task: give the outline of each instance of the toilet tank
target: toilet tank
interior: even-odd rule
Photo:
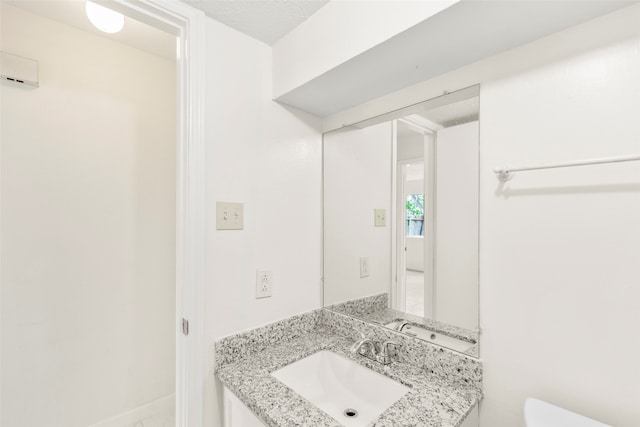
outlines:
[[[525,418],[525,423],[527,427],[612,427],[612,426],[572,412],[540,400],[531,398],[527,398],[525,402],[524,412]]]

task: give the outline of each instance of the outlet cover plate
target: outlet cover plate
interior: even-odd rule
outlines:
[[[272,296],[273,278],[273,274],[271,270],[258,270],[256,277],[256,299],[270,297]]]
[[[368,257],[360,257],[360,278],[364,278],[369,276],[369,262]]]
[[[374,209],[374,226],[377,227],[385,227],[386,225],[386,209]]]

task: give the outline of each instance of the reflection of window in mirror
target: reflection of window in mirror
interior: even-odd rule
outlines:
[[[408,194],[406,202],[406,236],[424,236],[424,194]]]
[[[405,265],[406,270],[404,275],[405,283],[405,310],[409,313],[420,317],[424,316],[424,270],[423,259],[424,215],[424,194],[409,194],[406,199],[406,227],[405,254],[406,258]]]

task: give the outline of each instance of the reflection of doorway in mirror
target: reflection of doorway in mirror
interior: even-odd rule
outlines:
[[[454,122],[448,127],[406,119],[398,119],[396,151],[397,164],[396,207],[397,222],[396,233],[396,263],[397,279],[395,308],[408,313],[473,330],[477,325],[477,311],[473,305],[477,302],[478,195],[478,121],[474,120],[463,123]]]
[[[434,222],[434,212],[435,204],[433,152],[434,133],[442,127],[414,115],[398,120],[396,150],[397,173],[396,180],[396,218],[398,218],[396,232],[396,256],[397,280],[395,309],[421,317],[434,318],[433,256],[435,243]]]
[[[425,193],[425,144],[430,138],[431,130],[423,126],[418,126],[416,120],[399,119],[397,123],[396,154],[397,169],[395,206],[397,222],[395,231],[396,241],[396,269],[397,275],[395,308],[402,311],[421,317],[432,314],[430,309],[425,310],[425,251],[425,245],[428,234],[431,202],[429,202],[430,192]]]

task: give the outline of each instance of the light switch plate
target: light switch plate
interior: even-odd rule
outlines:
[[[243,203],[220,202],[216,202],[216,230],[243,230]]]
[[[374,209],[374,226],[378,227],[382,227],[386,226],[386,210],[384,209]]]

